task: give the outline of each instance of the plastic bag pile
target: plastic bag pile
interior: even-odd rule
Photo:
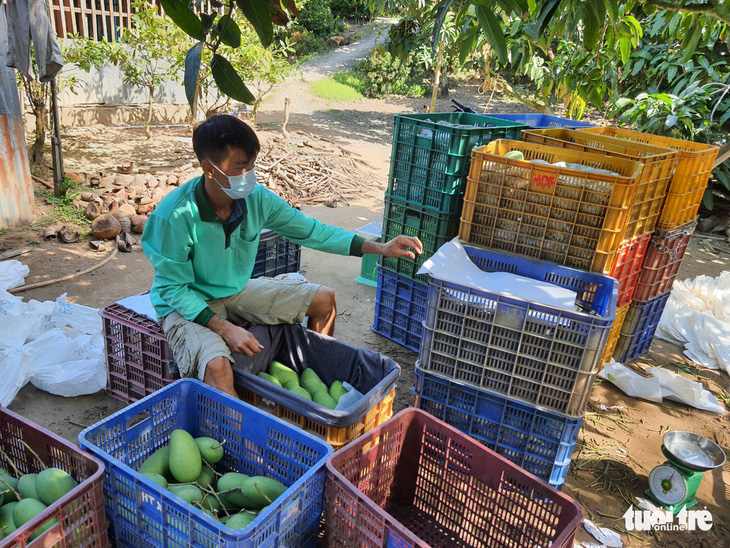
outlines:
[[[656,336],[665,340],[684,346],[684,354],[694,362],[711,369],[721,369],[730,375],[730,272],[726,271],[716,278],[701,275],[692,280],[674,282],[671,295],[668,301],[658,326]]]
[[[106,376],[104,362],[104,341],[102,331],[102,321],[97,309],[67,302],[65,293],[55,301],[40,302],[35,300],[24,302],[22,298],[10,294],[7,290],[22,285],[29,271],[28,267],[17,261],[0,261],[0,380],[0,405],[7,406],[26,383],[30,382],[40,389],[58,395],[70,397],[97,392],[106,386]]]

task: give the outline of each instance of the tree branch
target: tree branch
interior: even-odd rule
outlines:
[[[718,6],[713,3],[701,4],[681,3],[673,2],[669,0],[646,0],[645,5],[651,7],[673,11],[700,14],[708,14],[730,25],[730,10],[727,10],[721,6]]]

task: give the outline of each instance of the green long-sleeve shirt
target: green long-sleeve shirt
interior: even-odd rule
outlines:
[[[242,213],[237,219],[231,218],[230,222],[221,221],[216,215],[205,196],[203,178],[199,177],[177,188],[162,200],[147,221],[142,239],[143,250],[154,267],[155,277],[151,291],[151,299],[159,319],[175,310],[188,320],[205,325],[214,314],[205,301],[231,296],[241,291],[250,279],[256,258],[261,230],[267,228],[301,245],[335,254],[361,256],[363,239],[350,231],[322,223],[289,206],[285,201],[262,185],[256,185],[255,190],[241,203]]]

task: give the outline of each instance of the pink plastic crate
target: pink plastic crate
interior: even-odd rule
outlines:
[[[572,548],[575,533],[582,520],[582,510],[576,502],[461,432],[419,409],[408,408],[327,458],[327,473],[325,525],[329,546],[356,546],[365,548],[446,546],[451,547],[508,547],[551,546],[555,548]]]

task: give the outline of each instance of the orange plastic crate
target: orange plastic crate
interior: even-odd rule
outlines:
[[[617,307],[621,307],[630,304],[637,284],[642,267],[643,262],[652,234],[647,234],[639,238],[624,242],[619,249],[612,269],[609,275],[619,281]]]
[[[395,394],[395,388],[360,419],[351,426],[340,428],[323,425],[279,404],[274,404],[252,391],[240,386],[235,386],[237,393],[242,400],[260,409],[270,412],[276,416],[324,440],[337,450],[388,420],[392,417],[392,407]]]
[[[636,192],[636,183],[644,166],[636,161],[512,140],[498,140],[473,150],[473,158],[464,201],[459,237],[467,243],[594,272],[609,274],[613,267],[628,222]],[[543,160],[550,164],[562,161],[608,170],[619,175],[610,175],[537,163],[528,160]],[[505,158],[504,154],[514,150],[522,152],[525,160]]]
[[[621,329],[631,303],[629,303],[616,310],[616,315],[613,326],[610,332],[608,341],[606,345],[601,364],[599,367],[599,371],[603,369],[604,364],[610,361],[614,353],[615,348],[621,334]]]
[[[668,185],[673,176],[677,153],[672,149],[641,143],[630,143],[625,140],[594,133],[590,134],[565,128],[554,128],[556,129],[526,130],[522,132],[522,140],[585,152],[604,154],[609,156],[639,161],[644,164],[641,174],[637,181],[636,194],[624,238],[630,240],[653,232],[662,209]]]
[[[579,131],[616,137],[638,143],[644,143],[677,150],[677,161],[673,177],[670,183],[664,205],[656,226],[660,229],[670,229],[679,227],[694,221],[716,158],[719,150],[717,146],[699,143],[639,132],[623,128],[609,127],[595,127],[591,128],[583,128]]]

